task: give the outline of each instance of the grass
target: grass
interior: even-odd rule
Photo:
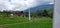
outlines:
[[[29,22],[29,23],[24,23],[24,24],[16,24],[16,25],[10,25],[10,26],[2,26],[1,28],[52,28],[52,19],[51,18],[46,18],[44,17],[44,18],[31,18],[31,20],[32,22]],[[26,19],[22,19],[22,20],[26,20]],[[13,19],[12,20],[14,20],[15,23],[15,20]],[[18,18],[16,20],[18,20]],[[18,22],[20,22],[18,21]],[[21,20],[21,19],[20,19]],[[9,21],[9,20],[8,20]],[[0,24],[1,24],[1,23]]]
[[[9,24],[16,23],[23,22],[27,22],[28,18],[16,17],[0,17],[0,24]]]

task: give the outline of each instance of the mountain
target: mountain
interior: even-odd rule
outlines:
[[[30,9],[30,12],[36,12],[38,10],[43,10],[49,8],[53,8],[54,4],[45,4],[41,5],[31,8],[28,9],[23,12],[29,12],[29,9]]]

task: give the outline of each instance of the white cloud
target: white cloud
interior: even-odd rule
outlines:
[[[53,3],[48,3],[51,4],[55,4]]]
[[[2,9],[2,10],[13,10],[16,11],[16,10],[21,11],[38,5],[45,2],[50,2],[53,3],[52,1],[54,0],[0,0],[0,9]],[[1,5],[3,5],[1,6]],[[4,6],[4,7],[3,7]],[[4,9],[3,9],[4,8]]]

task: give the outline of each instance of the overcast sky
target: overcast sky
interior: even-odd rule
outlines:
[[[26,10],[26,9],[37,6],[43,4],[41,3],[49,2],[49,4],[53,4],[53,0],[0,0],[0,8],[1,12],[3,10],[8,10],[21,11]]]

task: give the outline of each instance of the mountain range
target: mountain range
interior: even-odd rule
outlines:
[[[54,4],[45,4],[41,5],[31,8],[27,9],[23,12],[29,12],[29,9],[30,9],[30,12],[35,12],[39,10],[43,10],[49,8],[53,8],[54,6]]]

